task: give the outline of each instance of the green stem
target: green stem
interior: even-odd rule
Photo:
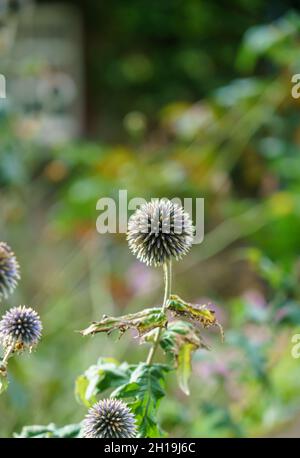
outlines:
[[[165,284],[164,298],[162,307],[162,311],[163,313],[166,309],[167,305],[171,292],[172,269],[172,265],[170,261],[163,264],[164,276],[164,286]],[[155,335],[153,344],[151,348],[150,349],[147,359],[146,364],[150,365],[152,364],[155,353],[158,347],[161,334],[161,328],[158,328]]]

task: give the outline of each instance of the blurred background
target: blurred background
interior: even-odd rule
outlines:
[[[119,188],[128,190],[128,197],[205,197],[205,241],[174,267],[174,292],[192,302],[213,302],[218,318],[225,328],[226,341],[222,345],[217,332],[204,335],[212,350],[195,353],[190,398],[178,390],[175,377],[169,376],[168,394],[161,404],[160,415],[163,427],[173,437],[300,436],[300,359],[292,358],[292,336],[300,332],[300,103],[292,94],[292,76],[300,71],[300,6],[298,1],[230,0],[101,1],[97,0],[60,1],[0,0],[0,73],[6,76],[6,98],[0,99],[0,239],[12,245],[21,265],[22,281],[13,296],[1,304],[1,314],[11,306],[25,303],[39,310],[44,326],[44,336],[36,352],[10,360],[10,389],[0,397],[0,437],[9,437],[25,424],[74,423],[81,420],[87,411],[74,400],[74,380],[102,355],[132,362],[145,360],[147,349],[125,334],[121,341],[101,335],[85,339],[75,332],[105,314],[118,315],[161,303],[163,278],[159,269],[145,267],[129,253],[124,234],[100,235],[96,232],[97,202],[100,197],[118,197]]]

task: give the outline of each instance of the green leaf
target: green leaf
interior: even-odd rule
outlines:
[[[110,333],[118,329],[121,335],[130,328],[137,330],[140,336],[157,327],[164,327],[167,322],[166,314],[159,308],[151,308],[149,309],[145,309],[139,312],[133,314],[129,314],[119,317],[112,317],[104,315],[102,320],[98,322],[94,322],[87,328],[81,332],[83,336],[90,335],[102,332]]]
[[[83,404],[88,407],[92,405],[96,402],[96,398],[93,396],[91,396],[89,391],[88,390],[91,384],[87,376],[86,375],[82,375],[78,377],[77,378],[75,384],[75,396],[78,402]]]
[[[14,438],[76,438],[80,437],[81,424],[75,424],[67,425],[61,428],[52,423],[47,426],[34,425],[30,426],[26,426],[22,429],[20,433],[14,433]]]
[[[189,323],[181,321],[177,321],[169,324],[167,329],[163,330],[160,341],[161,346],[165,352],[175,358],[177,370],[177,375],[179,386],[185,394],[189,395],[189,391],[188,382],[192,371],[191,362],[193,352],[200,348],[209,349],[209,348],[200,336],[199,329]]]
[[[83,404],[88,407],[92,406],[96,401],[96,396],[105,391],[116,387],[127,382],[130,378],[131,372],[130,366],[126,363],[121,364],[113,358],[100,358],[96,365],[92,365],[85,373],[77,378],[75,385],[75,395],[78,402]]]
[[[209,348],[202,338],[200,334],[199,329],[190,323],[182,321],[176,321],[168,324],[168,327],[162,331],[160,340],[160,344],[164,351],[169,354],[177,356],[180,348],[183,344],[188,343],[192,345],[195,350],[199,348],[203,348],[209,350]],[[145,337],[147,338],[147,334]]]
[[[148,365],[144,363],[140,363],[135,368],[131,374],[130,380],[125,384],[117,388],[111,395],[111,397],[121,398],[126,400],[136,417],[139,429],[139,437],[161,437],[162,433],[157,421],[157,411],[160,401],[165,395],[164,387],[165,385],[165,374],[170,370],[169,366],[158,364]]]

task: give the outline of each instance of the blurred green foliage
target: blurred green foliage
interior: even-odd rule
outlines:
[[[38,309],[44,324],[44,337],[35,354],[11,359],[9,390],[0,399],[0,435],[7,437],[27,424],[64,424],[81,422],[87,407],[77,404],[74,395],[74,380],[101,356],[134,363],[145,360],[145,349],[124,336],[121,343],[100,334],[89,340],[75,332],[102,316],[132,313],[161,301],[161,273],[137,263],[128,251],[124,234],[100,236],[96,231],[96,202],[103,196],[118,197],[118,189],[128,189],[128,197],[205,197],[205,238],[174,270],[176,293],[199,302],[213,302],[218,320],[225,327],[226,343],[220,343],[217,335],[204,336],[213,351],[195,351],[189,398],[178,390],[174,377],[168,376],[167,397],[160,403],[163,428],[173,436],[241,437],[274,434],[290,422],[297,421],[300,411],[299,387],[300,363],[291,356],[291,336],[299,332],[300,224],[300,104],[291,95],[291,77],[300,67],[300,17],[291,2],[233,1],[229,7],[224,2],[170,1],[149,3],[145,1],[119,2],[115,0],[109,4],[88,1],[84,10],[87,27],[88,87],[92,100],[92,121],[88,118],[89,137],[52,148],[39,147],[34,140],[35,126],[20,123],[9,105],[0,109],[0,172],[1,238],[13,246],[22,267],[22,284],[12,298],[2,305],[3,312],[8,306],[25,303]],[[48,434],[65,434],[50,425]]]

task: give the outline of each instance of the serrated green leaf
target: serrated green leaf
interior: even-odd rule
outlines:
[[[22,429],[20,433],[14,433],[14,438],[76,438],[80,436],[81,424],[75,424],[67,425],[63,427],[59,428],[54,424],[52,423],[46,426],[34,425],[30,426],[26,426]]]
[[[158,364],[148,365],[144,363],[139,363],[132,372],[130,379],[127,383],[119,387],[111,393],[111,397],[121,398],[126,400],[136,417],[139,429],[139,437],[162,437],[162,432],[159,427],[156,416],[159,403],[165,394],[164,388],[165,382],[165,374],[170,370],[169,366]]]
[[[56,430],[56,432],[60,438],[75,438],[80,437],[81,425],[82,424],[70,424],[72,425],[67,425],[63,427]]]

